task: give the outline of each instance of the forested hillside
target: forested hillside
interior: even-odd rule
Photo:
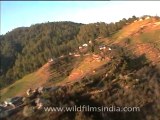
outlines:
[[[20,78],[26,74],[32,72],[36,69],[43,65],[49,58],[57,57],[58,56],[62,53],[66,53],[66,52],[74,47],[72,42],[75,38],[78,33],[79,29],[79,28],[81,24],[79,24],[68,22],[56,22],[54,23],[37,24],[27,28],[18,28],[10,32],[3,36],[1,36],[0,44],[1,54],[1,65],[2,63],[1,72],[1,80],[2,80],[4,81],[2,82],[7,84],[12,82],[12,81]],[[72,48],[69,46],[73,46]]]
[[[69,22],[51,22],[39,24],[36,24],[29,27],[25,27],[17,28],[13,30],[12,31],[0,36],[0,48],[1,50],[0,55],[1,59],[0,80],[0,87],[3,87],[14,82],[16,80],[21,78],[25,75],[34,71],[40,67],[51,58],[55,58],[63,54],[67,54],[71,51],[73,51],[77,49],[78,45],[86,42],[90,40],[93,40],[98,37],[108,37],[113,34],[117,32],[119,30],[124,26],[132,22],[136,19],[137,19],[134,15],[133,17],[128,19],[128,20],[124,18],[118,22],[112,23],[107,24],[103,22],[88,24],[84,24]]]

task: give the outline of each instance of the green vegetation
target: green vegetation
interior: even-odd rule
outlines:
[[[140,26],[147,24],[149,20],[143,22],[141,21],[131,24],[137,18],[134,16],[128,19],[129,20],[123,19],[118,22],[107,24],[102,22],[89,24],[86,25],[69,22],[62,22],[46,23],[34,25],[28,28],[18,28],[0,37],[0,47],[2,50],[0,54],[2,58],[1,62],[3,63],[0,73],[0,87],[7,87],[1,90],[1,100],[18,95],[23,96],[22,93],[32,86],[33,90],[39,87],[40,77],[50,72],[50,77],[45,77],[48,81],[40,85],[44,86],[52,86],[51,90],[44,90],[39,93],[35,92],[30,95],[25,97],[24,101],[25,105],[22,110],[9,117],[9,119],[24,120],[48,119],[63,120],[99,120],[104,119],[117,120],[145,120],[159,120],[160,106],[159,104],[160,98],[159,90],[160,92],[160,69],[158,61],[159,53],[157,49],[153,51],[153,45],[158,48],[159,46],[159,30],[152,30],[144,29],[142,30]],[[94,106],[98,107],[105,106],[132,107],[140,107],[140,112],[87,112],[83,111],[79,112],[44,112],[43,107],[61,107],[76,106],[85,105]],[[90,40],[92,44],[86,53],[92,53],[93,57],[89,54],[87,56],[78,50],[78,46],[89,42]],[[43,104],[41,109],[37,110],[37,104],[35,101],[38,97]],[[98,47],[105,43],[110,46],[106,46],[106,51],[100,51]],[[76,53],[80,53],[81,57],[72,57],[67,55],[71,52]],[[49,58],[53,58],[55,64],[45,64]],[[44,65],[42,72],[39,68],[39,72],[32,72]],[[136,54],[133,48],[137,45],[137,49],[140,54]],[[138,44],[136,43],[151,43],[146,45]],[[60,85],[56,90],[54,89],[55,85]],[[43,72],[44,68],[47,72]],[[36,73],[40,73],[38,77]]]
[[[63,59],[57,61],[56,64],[55,64],[51,66],[50,70],[52,74],[51,78],[50,76],[49,84],[55,84],[62,81],[63,80],[67,77],[68,77],[71,72],[74,68],[77,63],[81,62],[82,61],[78,61],[76,58],[70,57],[66,56],[68,57],[64,57]]]
[[[38,82],[39,80],[35,75],[34,73],[27,75],[23,78],[17,81],[11,85],[7,87],[1,91],[1,101],[5,100],[4,99],[16,96],[22,93],[25,93],[27,89],[31,86],[32,86]]]
[[[1,70],[1,87],[2,87],[8,84],[13,83],[14,80],[21,78],[25,75],[34,71],[48,61],[49,58],[53,58],[61,55],[62,53],[65,54],[72,50],[76,47],[74,37],[78,34],[79,28],[81,24],[78,24],[70,22],[54,22],[56,23],[52,23],[38,24],[34,25],[29,28],[18,28],[7,34],[3,36],[1,36],[0,44],[1,54],[1,61],[3,64]]]
[[[54,117],[56,119],[77,120],[82,120],[80,119],[89,120],[106,119],[118,120],[116,119],[125,120],[136,120],[134,119],[145,120],[143,119],[149,120],[153,119],[158,120],[159,114],[160,108],[158,101],[160,96],[156,91],[159,91],[160,85],[159,81],[160,73],[158,69],[154,66],[149,63],[144,56],[137,57],[125,49],[122,51],[117,51],[118,56],[114,58],[108,63],[108,62],[99,68],[97,69],[97,73],[93,75],[89,75],[85,77],[79,82],[74,83],[70,85],[62,87],[57,90],[51,92],[43,93],[40,97],[50,102],[49,106],[64,107],[77,105],[76,106],[84,105],[95,106],[99,107],[102,106],[112,106],[127,107],[125,106],[132,107],[136,107],[134,106],[140,107],[141,112],[105,112],[102,116],[102,112],[84,112],[86,111],[80,112],[45,112],[42,110],[35,110],[33,114],[29,115],[27,119],[42,119]],[[12,119],[16,118],[17,120],[21,119],[22,120],[27,118],[21,114],[17,114],[11,117]],[[26,106],[28,107],[35,106],[30,104]],[[103,91],[98,93],[95,92],[99,90]],[[24,109],[26,112],[26,107]],[[28,111],[29,114],[31,111]]]
[[[90,39],[92,41],[98,37],[102,37],[101,38],[109,36],[113,34],[124,26],[128,22],[130,22],[137,18],[133,17],[132,19],[127,19],[129,20],[123,19],[119,21],[119,22],[107,24],[102,22],[98,23],[89,24],[85,25],[71,22],[51,22],[39,24],[36,24],[29,27],[25,27],[17,28],[12,31],[0,36],[0,50],[1,48],[0,55],[1,59],[0,80],[0,86],[1,88],[6,86],[12,83],[16,80],[20,79],[25,75],[33,72],[47,62],[49,58],[54,58],[63,55],[67,54],[72,51],[76,51],[77,47],[83,43],[87,43]]]

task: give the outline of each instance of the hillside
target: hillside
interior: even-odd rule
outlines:
[[[45,64],[35,72],[31,74],[27,75],[23,78],[17,81],[11,85],[1,90],[1,101],[5,100],[6,98],[10,98],[16,96],[24,96],[26,93],[27,89],[31,88],[33,89],[37,88],[41,86],[47,86],[58,85],[63,86],[67,83],[71,83],[71,84],[80,80],[84,77],[89,74],[94,74],[94,70],[104,65],[108,60],[108,59],[104,61],[98,61],[94,59],[95,58],[90,55],[81,60],[80,61],[75,63],[75,60],[78,58],[70,58],[70,62],[72,62],[71,64],[65,65],[65,60],[66,59],[62,58],[55,62],[57,63],[51,62],[53,63],[48,62]],[[63,69],[64,67],[69,73],[70,71],[69,75],[64,75],[65,71],[60,69]],[[75,67],[71,68],[70,69],[70,65],[72,65]],[[71,57],[73,56],[68,56]],[[58,66],[61,65],[63,66]],[[79,57],[78,59],[80,59]]]
[[[67,79],[67,82],[80,80],[87,75],[92,74],[94,70],[100,67],[106,62],[107,62],[107,60],[103,61],[98,61],[94,59],[92,55],[88,56],[90,57],[83,58],[85,59],[78,65],[78,67],[73,69]]]
[[[2,87],[12,83],[16,80],[21,78],[25,75],[33,72],[39,68],[48,61],[48,59],[60,56],[60,54],[64,54],[68,53],[68,49],[73,50],[75,46],[71,47],[73,43],[74,44],[75,44],[74,39],[78,33],[81,24],[70,22],[54,22],[50,23],[45,23],[33,25],[29,27],[25,28],[18,28],[6,34],[1,36],[0,45],[1,53],[0,53],[2,65],[1,67],[0,80],[0,86]]]
[[[37,88],[41,86],[50,86],[54,84],[59,83],[59,82],[67,77],[68,72],[71,72],[72,68],[73,69],[75,62],[78,63],[77,59],[71,56],[67,56],[63,58],[58,57],[60,58],[55,59],[55,61],[49,62],[49,61],[46,63],[40,68],[34,72],[25,76],[21,79],[16,81],[16,82],[5,88],[1,90],[0,89],[1,97],[0,101],[2,101],[8,98],[10,98],[16,96],[22,96],[26,94],[26,92],[29,88],[33,89]],[[69,59],[70,65],[68,62]]]
[[[16,96],[24,96],[26,93],[27,89],[32,88],[32,89],[36,88],[40,86],[43,86],[49,79],[51,72],[50,74],[49,68],[50,70],[49,66],[50,67],[49,63],[47,63],[44,65],[37,71],[28,75],[27,75],[21,79],[17,81],[11,85],[0,91],[1,95],[1,101],[6,100],[4,99],[10,98]]]
[[[160,19],[156,17],[145,17],[139,18],[133,17],[128,20],[124,19],[116,23],[111,23],[107,25],[103,23],[99,23],[84,25],[75,25],[77,29],[77,33],[74,34],[72,40],[71,38],[66,42],[65,38],[61,42],[53,45],[59,45],[55,51],[60,49],[62,46],[62,52],[58,51],[56,56],[53,51],[52,44],[50,46],[45,42],[37,39],[34,48],[31,42],[29,47],[33,47],[32,50],[28,50],[25,46],[22,51],[22,55],[16,61],[19,59],[23,61],[22,68],[24,68],[28,65],[34,66],[34,62],[36,62],[43,57],[38,53],[42,54],[40,48],[45,44],[44,50],[47,49],[51,54],[47,56],[43,62],[39,66],[37,65],[30,73],[21,79],[18,80],[1,90],[2,101],[10,97],[21,96],[25,97],[22,106],[14,115],[10,114],[9,113],[8,118],[20,120],[44,119],[55,120],[95,120],[99,119],[122,120],[136,120],[134,119],[143,120],[158,120],[160,117],[159,115],[160,109],[159,103],[160,99],[160,50]],[[43,107],[62,107],[64,108],[74,106],[80,106],[82,105],[100,107],[104,106],[133,107],[139,107],[140,111],[124,112],[119,112],[115,111],[109,112],[94,112],[96,111],[89,112],[83,111],[65,112],[67,111],[59,112],[54,111],[50,112],[45,112]],[[31,88],[35,91],[37,87],[45,87],[38,95],[34,93],[28,96],[25,93],[27,89]],[[41,103],[35,103],[36,99],[41,99]],[[25,60],[28,56],[29,58],[25,66]],[[29,55],[33,54],[31,61]],[[53,41],[48,39],[48,42],[55,42]],[[13,68],[14,70],[15,68],[16,62]],[[40,108],[37,107],[41,104]],[[68,32],[72,34],[72,31]],[[88,46],[82,46],[86,44]],[[46,50],[45,54],[48,54]],[[33,60],[35,55],[35,61]],[[40,56],[37,59],[36,56]],[[63,38],[63,33],[61,37]],[[25,50],[26,56],[24,53]],[[51,89],[47,89],[51,87]]]
[[[154,63],[155,63],[159,64],[160,60],[160,46],[159,48],[160,42],[160,27],[159,20],[156,20],[155,18],[152,18],[148,19],[140,21],[136,21],[127,26],[123,29],[121,30],[113,36],[112,37],[114,40],[112,44],[118,44],[124,47],[125,47],[131,51],[135,54],[139,56],[145,54],[148,59]]]
[[[49,60],[47,59],[53,58],[60,57],[58,56],[69,54],[69,52],[74,51],[76,50],[79,45],[84,43],[88,41],[88,40],[92,40],[98,37],[99,36],[108,36],[119,29],[125,25],[124,21],[120,21],[115,24],[112,23],[108,24],[100,23],[87,24],[87,25],[70,22],[51,22],[39,24],[36,24],[29,27],[25,27],[17,28],[13,30],[12,31],[0,36],[0,47],[1,51],[0,53],[1,61],[2,65],[1,63],[0,78],[0,87],[8,86],[10,84],[23,77],[23,76],[33,72],[39,68]],[[120,25],[116,28],[116,24]],[[112,28],[115,27],[114,29]]]
[[[93,120],[109,118],[115,120],[119,119],[124,120],[130,119],[133,120],[137,118],[141,120],[145,119],[149,120],[149,118],[154,118],[158,119],[160,115],[154,113],[159,113],[159,106],[158,102],[160,97],[159,94],[159,86],[160,84],[158,80],[159,76],[160,76],[159,69],[147,62],[144,56],[137,57],[129,53],[128,55],[125,49],[126,53],[121,53],[122,56],[118,56],[113,59],[109,62],[105,62],[101,67],[97,68],[95,73],[91,75],[87,75],[80,80],[81,81],[72,82],[72,84],[66,84],[54,91],[50,92],[45,92],[40,95],[42,99],[46,101],[51,101],[48,104],[42,103],[47,106],[63,106],[63,107],[76,105],[77,106],[82,105],[99,106],[127,106],[131,107],[136,106],[140,107],[141,111],[139,112],[105,112],[103,117],[99,112],[56,112],[44,112],[43,109],[37,110],[37,109],[30,113],[26,111],[31,107],[36,107],[29,102],[33,100],[26,96],[27,102],[26,107],[17,114],[10,117],[13,119],[26,119],[26,118],[30,120],[34,118],[35,119],[45,119],[45,118],[58,120],[56,119],[80,119],[84,118],[84,120],[91,119]]]

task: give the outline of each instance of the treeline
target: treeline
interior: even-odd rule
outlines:
[[[114,23],[107,24],[103,22],[88,24],[85,25],[66,21],[67,22],[51,22],[33,25],[29,27],[23,27],[12,30],[12,31],[0,36],[0,55],[1,59],[0,80],[0,87],[3,87],[14,82],[16,80],[21,78],[25,75],[34,71],[40,67],[51,58],[57,57],[63,54],[67,54],[72,51],[76,50],[78,46],[79,45],[90,40],[94,40],[98,37],[106,37],[110,36],[119,30],[124,26],[129,23],[133,22],[133,21],[138,18],[134,16],[132,18],[126,19],[124,18],[118,22]]]
[[[69,22],[55,22],[53,23],[49,23],[37,24],[32,26],[28,28],[18,28],[10,32],[3,36],[1,36],[0,44],[1,54],[1,82],[0,80],[1,86],[3,86],[12,83],[13,81],[22,77],[26,74],[34,71],[48,61],[49,58],[57,57],[57,56],[70,50],[70,46],[73,46],[74,40],[79,31],[80,24]]]
[[[94,40],[95,38],[100,37],[102,38],[111,36],[113,34],[119,30],[127,24],[132,23],[133,21],[138,19],[137,17],[133,16],[131,18],[127,19],[124,18],[118,22],[112,23],[114,22],[112,22],[108,24],[104,22],[99,22],[91,24],[84,25],[83,24],[80,28],[79,34],[77,36],[77,40],[80,42],[84,42],[84,41],[86,42],[90,40]]]

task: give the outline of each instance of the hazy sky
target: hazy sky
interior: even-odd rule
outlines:
[[[22,1],[24,2],[18,1],[15,2],[11,1],[1,1],[1,29],[0,34],[4,34],[9,31],[17,27],[21,27],[23,26],[27,27],[33,24],[45,22],[62,21],[71,21],[81,23],[105,22],[110,23],[108,22],[113,22],[118,21],[123,18],[128,18],[133,16],[134,15],[139,16],[137,17],[144,15],[156,15],[160,16],[160,1],[82,1],[71,1],[38,1]]]

